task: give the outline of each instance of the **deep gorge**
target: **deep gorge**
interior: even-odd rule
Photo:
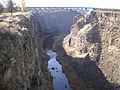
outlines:
[[[37,11],[27,16],[21,16],[12,18],[8,18],[4,19],[4,22],[0,22],[1,26],[0,27],[0,70],[0,90],[49,90],[53,90],[52,79],[47,67],[48,61],[50,58],[47,54],[45,50],[47,48],[51,49],[57,53],[57,59],[63,67],[63,71],[66,75],[69,81],[71,87],[77,90],[120,90],[120,82],[119,75],[120,77],[119,69],[120,61],[119,63],[120,57],[119,58],[120,50],[120,44],[119,39],[120,41],[119,18],[120,12],[116,11],[94,10],[89,14],[84,15],[76,13],[72,11],[68,11],[62,10],[64,11],[48,12],[50,13],[41,14]]]

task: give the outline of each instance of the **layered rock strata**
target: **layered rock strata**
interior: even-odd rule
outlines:
[[[92,63],[93,61],[96,65],[104,75],[108,82],[113,84],[120,85],[120,46],[120,12],[112,10],[114,11],[95,10],[97,11],[92,11],[91,13],[85,16],[76,16],[75,19],[73,26],[72,25],[70,34],[65,37],[63,41],[63,46],[67,55],[71,56],[73,58],[79,58],[84,59],[88,56],[90,56],[90,59]],[[90,67],[92,72],[93,69],[94,68]],[[87,66],[83,68],[82,72],[84,69],[85,68],[89,66]],[[92,79],[92,76],[91,75],[88,79],[91,77]],[[114,90],[119,90],[120,89],[116,89]],[[85,76],[86,78],[86,75],[82,75]],[[81,64],[81,59],[80,62]],[[87,77],[91,74],[88,75]],[[88,63],[87,65],[89,65]],[[85,72],[87,71],[83,71]],[[89,73],[91,73],[90,71]],[[105,88],[104,90],[106,90]],[[115,89],[111,89],[113,90]],[[94,75],[93,76],[94,78]]]

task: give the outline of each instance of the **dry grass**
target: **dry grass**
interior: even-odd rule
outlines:
[[[15,12],[12,14],[13,16],[20,15],[26,15],[28,13],[26,12]],[[2,13],[1,12],[0,17],[8,16],[11,16],[11,14],[12,13]]]

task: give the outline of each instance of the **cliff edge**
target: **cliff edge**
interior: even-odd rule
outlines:
[[[39,54],[38,54],[40,51],[38,49],[36,41],[37,35],[36,37],[35,32],[31,25],[32,23],[30,19],[25,16],[17,16],[15,17],[9,17],[2,19],[4,20],[0,22],[0,90],[48,90],[47,86],[46,82],[47,84],[46,77],[45,79],[42,69],[41,71],[42,66],[41,63],[42,61],[40,57],[39,59]]]

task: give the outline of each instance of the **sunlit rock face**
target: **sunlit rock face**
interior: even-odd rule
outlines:
[[[95,13],[91,13],[91,15],[86,16],[88,17],[77,16],[75,17],[76,21],[74,25],[73,25],[71,29],[71,33],[64,39],[63,45],[68,55],[71,55],[72,57],[79,58],[85,58],[85,57],[88,53],[92,56],[95,57],[97,53],[98,52],[94,50],[98,48],[98,44],[100,39],[99,36],[100,38],[99,34],[99,30],[97,29],[99,26],[97,22],[98,19]],[[92,53],[93,53],[95,54],[93,55]]]
[[[114,83],[120,84],[120,20],[120,12],[118,11],[110,11],[96,10],[98,11],[93,11],[88,15],[85,16],[85,17],[77,15],[75,18],[75,23],[72,25],[70,34],[65,37],[63,42],[63,46],[67,54],[75,58],[85,58],[89,53],[91,60],[94,60],[102,71],[109,82]]]

